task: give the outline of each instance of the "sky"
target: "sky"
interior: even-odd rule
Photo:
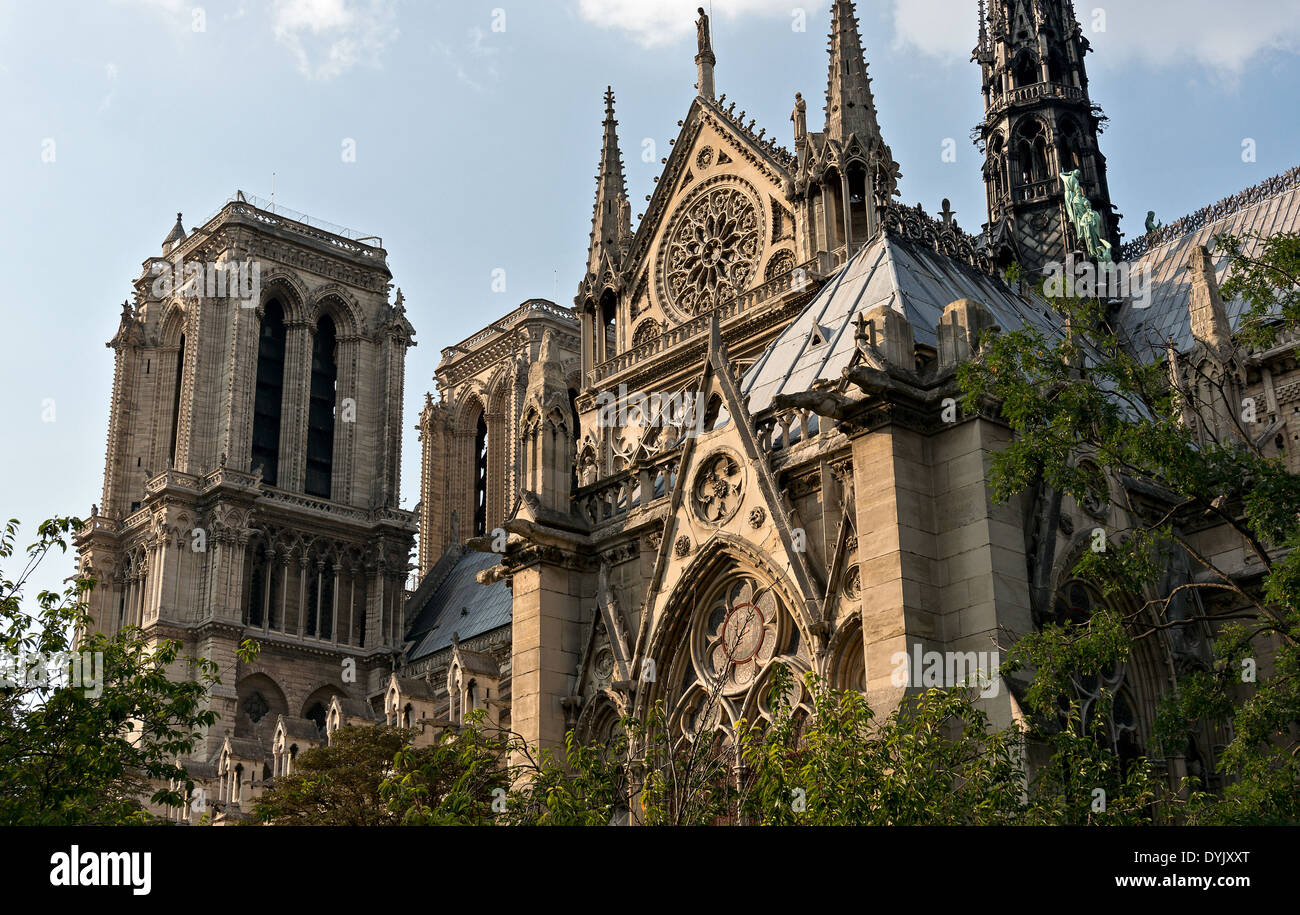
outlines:
[[[695,0],[274,0],[194,4],[193,0],[0,0],[0,408],[0,519],[19,518],[27,544],[41,519],[85,514],[100,500],[113,365],[109,341],[144,258],[154,255],[181,210],[187,230],[205,222],[239,189],[317,218],[382,238],[419,342],[407,360],[402,505],[411,509],[419,499],[419,442],[413,428],[444,349],[534,297],[571,305],[586,259],[606,85],[614,86],[634,215],[638,213],[694,95]],[[1166,223],[1300,162],[1300,23],[1293,0],[1141,0],[1107,5],[1075,3],[1095,53],[1089,56],[1092,98],[1111,118],[1101,144],[1127,236],[1138,235],[1148,209]],[[948,197],[963,228],[977,234],[984,218],[980,163],[969,136],[982,115],[979,71],[969,60],[977,29],[976,0],[860,0],[859,15],[882,130],[903,170],[902,201],[936,212]],[[792,0],[713,0],[717,88],[789,148],[794,91],[809,99],[809,128],[819,130],[826,79],[830,0],[797,7]],[[44,569],[36,585],[52,588],[74,568],[70,558]],[[505,291],[493,291],[495,271],[505,271]]]

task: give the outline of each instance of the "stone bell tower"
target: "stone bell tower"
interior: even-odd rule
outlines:
[[[1077,20],[1071,0],[996,0],[990,9],[980,0],[980,35],[973,57],[981,66],[986,117],[979,128],[979,144],[985,156],[984,172],[989,220],[986,228],[995,263],[1003,267],[1014,261],[1033,273],[1053,262],[1063,262],[1066,253],[1079,247],[1064,208],[1061,174],[1080,170],[1082,189],[1101,219],[1100,237],[1119,249],[1118,215],[1110,200],[1105,159],[1099,148],[1101,112],[1090,103],[1085,57],[1091,46]]]
[[[102,502],[77,540],[82,571],[97,580],[89,611],[101,631],[140,626],[149,638],[182,640],[186,654],[209,658],[223,669],[223,684],[212,693],[212,707],[221,717],[198,755],[206,760],[227,733],[267,745],[280,716],[323,722],[332,697],[364,699],[381,686],[403,637],[401,610],[416,526],[412,514],[399,508],[405,354],[414,341],[400,289],[391,302],[392,278],[380,240],[339,229],[329,231],[238,194],[204,225],[188,233],[179,218],[158,255],[146,259],[112,342],[115,362]],[[234,651],[244,638],[261,642],[261,655],[253,666],[235,662]]]

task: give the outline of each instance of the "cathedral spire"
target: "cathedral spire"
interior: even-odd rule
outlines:
[[[875,107],[859,32],[854,0],[834,0],[830,37],[830,59],[826,111],[826,134],[829,139],[843,142],[855,133],[864,142],[880,136]]]
[[[615,117],[615,99],[612,87],[608,87],[605,97],[606,108],[603,143],[594,209],[589,258],[589,273],[599,277],[606,253],[616,265],[620,261],[623,246],[631,237],[630,205],[627,196],[623,163],[618,141],[617,130],[618,122]]]
[[[1079,24],[1071,0],[1006,0],[990,5],[980,0],[980,39],[972,58],[982,66],[985,119],[979,130],[979,142],[985,157],[984,173],[989,217],[987,232],[993,258],[1002,267],[1013,261],[1032,272],[1040,271],[1085,246],[1071,225],[1064,198],[1066,181],[1076,181],[1090,205],[1101,216],[1100,238],[1117,250],[1120,242],[1119,217],[1110,200],[1105,161],[1098,142],[1103,122],[1089,95],[1085,58],[1091,47]]]

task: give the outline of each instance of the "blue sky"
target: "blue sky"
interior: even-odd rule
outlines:
[[[0,516],[21,518],[29,536],[40,518],[85,513],[100,496],[112,371],[108,341],[143,259],[155,253],[180,210],[189,229],[207,220],[237,188],[269,198],[284,206],[382,238],[420,343],[408,357],[403,505],[418,501],[418,442],[412,428],[442,350],[533,296],[571,303],[585,261],[606,84],[615,88],[633,212],[638,213],[694,93],[694,0],[454,0],[274,0],[251,2],[1,0],[0,5],[0,154],[1,382]],[[1093,97],[1112,119],[1103,140],[1112,190],[1131,237],[1150,208],[1166,222],[1299,162],[1300,23],[1291,0],[1244,0],[1228,12],[1216,0],[1146,0],[1121,4],[1077,3],[1096,52],[1089,59]],[[903,170],[903,199],[935,211],[948,196],[964,228],[977,232],[984,216],[979,162],[968,135],[981,116],[978,69],[968,61],[976,30],[975,0],[863,0],[858,7],[883,132]],[[810,127],[818,129],[825,84],[829,0],[798,7],[790,0],[714,0],[718,88],[789,147],[794,91],[808,97]],[[50,586],[72,570],[71,561],[41,577]],[[957,140],[957,162],[940,158],[945,138]],[[493,270],[506,270],[506,292],[492,292]],[[1244,140],[1254,140],[1256,162],[1242,161]],[[355,163],[341,155],[346,140],[355,141]]]

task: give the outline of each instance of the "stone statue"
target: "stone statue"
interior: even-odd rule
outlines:
[[[711,51],[710,20],[703,7],[698,8],[699,18],[697,22],[697,40],[699,53],[703,54]]]
[[[1101,217],[1093,208],[1082,187],[1081,181],[1082,177],[1081,170],[1076,169],[1060,175],[1064,188],[1064,199],[1066,212],[1089,256],[1101,263],[1112,263],[1111,244],[1101,237]]]
[[[807,133],[807,105],[800,92],[796,92],[796,98],[795,107],[790,119],[794,122],[794,134],[796,142],[806,137]]]
[[[630,203],[626,195],[620,194],[617,202],[618,212],[618,220],[620,235],[630,234],[631,230],[631,222]]]

